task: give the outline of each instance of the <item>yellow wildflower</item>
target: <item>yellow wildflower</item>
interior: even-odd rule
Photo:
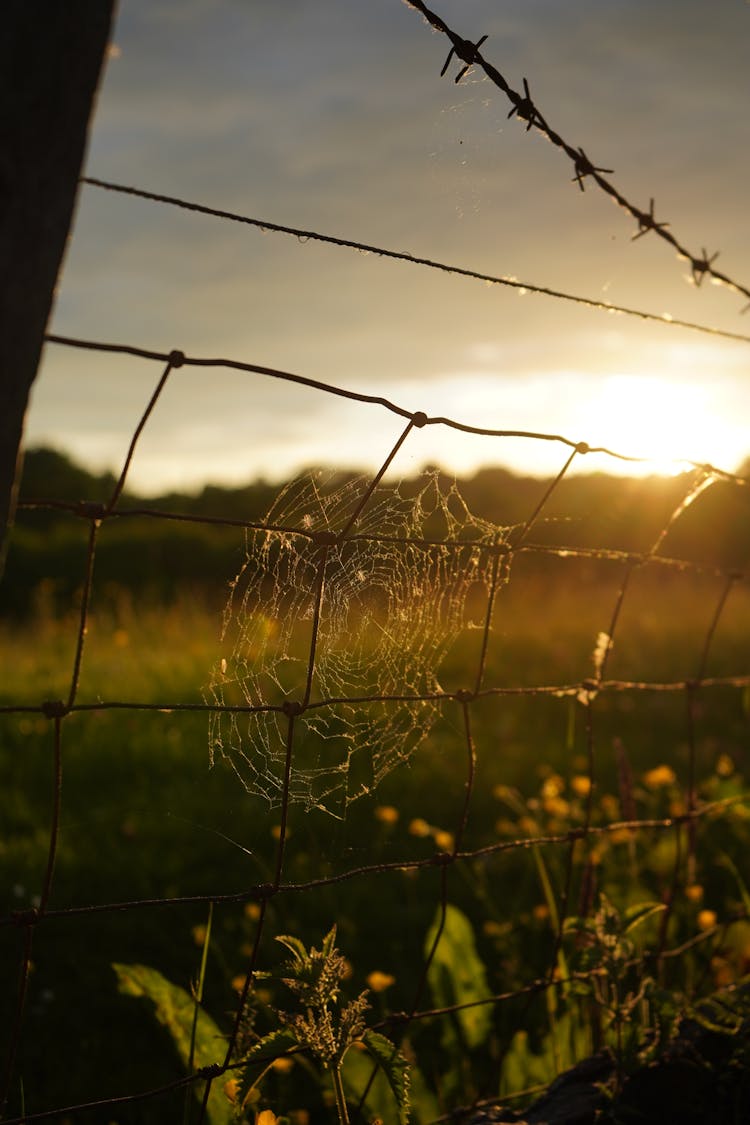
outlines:
[[[716,762],[715,771],[720,777],[730,777],[734,772],[735,768],[735,764],[732,758],[727,753],[722,753]]]
[[[557,796],[546,797],[543,803],[544,810],[548,815],[558,817],[564,818],[568,816],[570,812],[570,807],[568,802],[561,797]]]
[[[698,929],[705,932],[713,928],[717,923],[718,918],[715,911],[708,909],[703,909],[698,913],[697,920]]]
[[[603,813],[609,820],[619,816],[620,808],[617,798],[610,794],[605,794],[601,796],[600,804]]]
[[[247,902],[244,907],[244,913],[246,917],[252,921],[257,921],[261,915],[261,906],[256,902]]]
[[[256,1119],[256,1125],[275,1125],[278,1119],[274,1113],[268,1109],[258,1112]]]
[[[455,845],[455,840],[454,836],[451,832],[437,829],[433,831],[433,837],[438,848],[445,852],[452,852]]]
[[[378,970],[374,970],[366,977],[366,982],[371,991],[376,992],[381,992],[392,986],[395,982],[395,977],[390,974]]]
[[[193,939],[196,945],[201,947],[205,944],[207,930],[205,924],[198,924],[193,926],[191,931]]]
[[[231,984],[232,989],[237,992],[242,992],[245,986],[246,978],[246,974],[238,974],[232,979]]]
[[[273,1069],[280,1073],[287,1073],[294,1067],[294,1059],[289,1057],[279,1057],[274,1060],[272,1064]]]
[[[375,807],[374,812],[375,818],[385,825],[393,825],[399,820],[399,812],[393,805],[380,805]]]
[[[547,905],[543,903],[533,906],[532,913],[533,917],[538,921],[545,921],[549,916],[549,909]]]
[[[591,778],[585,775],[575,775],[571,780],[571,787],[576,796],[583,798],[587,797],[591,789]]]
[[[239,1080],[236,1078],[231,1078],[223,1085],[223,1091],[227,1099],[233,1104],[236,1102],[238,1091],[239,1093]]]
[[[501,923],[494,920],[486,920],[482,926],[483,933],[489,937],[502,937],[509,933],[512,928],[511,923]]]
[[[545,779],[541,788],[541,795],[546,800],[558,797],[564,791],[564,781],[558,774],[552,773]]]
[[[689,901],[697,904],[702,901],[704,894],[704,889],[702,885],[698,884],[692,884],[686,887],[685,892],[686,897]]]
[[[726,987],[734,982],[735,976],[732,966],[726,958],[719,956],[715,956],[711,958],[711,966],[714,984],[718,988]]]
[[[507,818],[500,818],[495,823],[495,830],[498,835],[503,836],[508,836],[513,837],[516,833],[516,826],[514,822]]]
[[[612,844],[621,844],[629,841],[635,836],[635,830],[625,827],[613,829],[607,836]]]
[[[676,780],[676,775],[673,769],[666,765],[660,765],[646,772],[643,776],[643,782],[646,787],[651,790],[665,787],[674,784]]]
[[[428,822],[421,817],[411,819],[408,830],[410,834],[419,837],[426,837],[432,834],[432,829]]]

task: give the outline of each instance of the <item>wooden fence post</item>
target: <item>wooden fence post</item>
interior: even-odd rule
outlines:
[[[68,0],[64,3],[50,3],[46,0],[4,0],[0,41],[0,578],[3,570],[9,529],[12,524],[21,458],[20,452],[26,406],[37,368],[73,214],[92,107],[111,28],[115,0]]]

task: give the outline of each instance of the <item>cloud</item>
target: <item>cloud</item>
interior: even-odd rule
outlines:
[[[705,284],[699,291],[684,282],[688,267],[652,234],[631,244],[636,223],[591,186],[581,194],[562,151],[508,117],[509,101],[474,69],[458,86],[438,74],[448,47],[407,4],[374,4],[369,0],[256,0],[155,0],[147,5],[122,5],[115,35],[123,55],[107,69],[88,160],[90,174],[274,221],[314,229],[529,282],[741,331],[740,301]],[[413,408],[426,408],[455,378],[470,411],[502,414],[516,392],[538,412],[538,429],[554,428],[556,395],[535,391],[590,375],[670,369],[670,330],[376,258],[255,230],[86,187],[81,200],[53,325],[58,332],[245,359],[362,389],[408,389]],[[745,49],[748,9],[725,1],[710,7],[700,0],[603,5],[597,0],[435,0],[439,12],[464,36],[490,35],[482,50],[520,91],[524,75],[551,125],[615,172],[612,180],[640,207],[656,197],[656,213],[694,251],[722,249],[721,266],[739,275],[750,252],[744,185],[750,174]],[[141,405],[141,392],[107,362],[111,401],[91,392],[92,369],[68,355],[59,378],[47,363],[34,399],[29,433],[76,432],[75,410],[100,434],[125,433]],[[311,459],[305,411],[276,388],[263,393],[286,405],[275,421],[271,404],[255,415],[266,457],[272,444]],[[207,407],[200,395],[172,408],[175,425],[161,436],[177,462],[185,458],[178,427],[196,438],[191,463],[210,476],[216,446],[202,432]],[[712,378],[733,381],[736,346],[725,345],[710,359]],[[215,403],[234,401],[227,384],[218,379]],[[191,431],[190,410],[198,410],[198,432]],[[684,359],[692,379],[701,365]]]

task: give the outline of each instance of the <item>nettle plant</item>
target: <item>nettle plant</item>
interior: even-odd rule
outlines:
[[[276,1004],[276,990],[252,988],[226,1082],[215,1081],[206,1097],[205,1111],[210,1125],[228,1125],[232,1122],[254,1121],[264,1112],[275,1122],[279,1105],[272,1111],[259,1108],[269,1100],[263,1081],[270,1070],[283,1070],[284,1063],[300,1062],[320,1081],[335,1106],[339,1125],[349,1125],[349,1106],[366,1106],[369,1117],[380,1117],[406,1125],[409,1115],[409,1069],[406,1059],[388,1038],[366,1027],[365,1014],[370,1008],[367,989],[352,999],[345,998],[341,983],[352,973],[348,962],[335,946],[336,926],[325,935],[320,948],[307,948],[297,937],[286,935],[276,937],[290,955],[275,970],[254,974],[254,981],[281,986],[290,1002]],[[210,932],[210,916],[204,939],[200,978],[190,993],[167,980],[157,970],[141,965],[114,965],[121,993],[148,999],[154,1007],[156,1018],[167,1029],[189,1074],[212,1068],[225,1037],[201,1004]],[[197,1080],[187,1092],[184,1121],[190,1121],[192,1099],[203,1102],[206,1084]],[[261,1033],[255,1029],[262,1009],[264,1021],[275,1025]]]
[[[247,1053],[247,1064],[238,1083],[237,1100],[241,1116],[253,1103],[253,1095],[263,1076],[279,1058],[302,1052],[315,1061],[330,1080],[340,1125],[348,1125],[347,1095],[360,1099],[369,1084],[366,1080],[358,1097],[355,1091],[362,1068],[351,1062],[363,1052],[370,1056],[371,1065],[383,1073],[391,1089],[400,1121],[405,1123],[408,1117],[409,1101],[408,1096],[409,1074],[407,1061],[388,1038],[366,1027],[365,1012],[370,1008],[367,989],[353,999],[345,1000],[341,984],[351,971],[348,962],[335,946],[336,930],[335,925],[324,938],[320,949],[306,947],[297,937],[278,935],[276,940],[286,947],[290,955],[279,968],[271,972],[257,974],[258,979],[272,979],[286,987],[292,1002],[290,1010],[274,1008],[279,1027],[259,1038]]]

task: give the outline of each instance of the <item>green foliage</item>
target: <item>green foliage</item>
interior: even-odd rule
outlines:
[[[369,1114],[386,1123],[394,1119],[394,1102],[398,1121],[403,1125],[408,1121],[412,1107],[411,1090],[412,1073],[406,1059],[385,1036],[368,1029],[361,1038],[367,1053],[350,1050],[345,1056],[342,1073],[345,1088],[352,1103],[357,1104],[366,1089],[365,1104]],[[373,1060],[378,1069],[370,1086],[370,1080],[373,1074]],[[425,1090],[419,1109],[425,1110]],[[427,1117],[421,1120],[431,1120]]]
[[[435,1006],[441,1008],[456,1005],[475,1005],[459,1009],[451,1020],[445,1020],[442,1025],[445,1046],[455,1048],[456,1028],[460,1034],[461,1046],[470,1049],[476,1048],[486,1041],[491,1025],[491,1004],[482,1004],[491,994],[484,965],[478,955],[472,925],[464,913],[455,906],[448,904],[440,938],[428,971],[428,980]],[[431,951],[443,920],[443,910],[439,907],[436,916],[426,936],[425,943],[426,955]]]
[[[667,909],[663,903],[639,903],[620,911],[601,893],[598,908],[592,918],[569,918],[564,929],[576,937],[574,964],[579,974],[577,991],[591,999],[602,1016],[606,1042],[613,1048],[620,1069],[626,1069],[638,1058],[646,1032],[652,1028],[648,1002],[656,997],[654,978],[644,972],[642,958],[637,957],[633,933],[649,920]]]
[[[143,998],[151,1003],[156,1018],[167,1030],[186,1070],[191,1063],[196,1070],[222,1061],[226,1050],[225,1043],[217,1026],[208,1014],[197,1006],[197,1001],[183,989],[169,981],[155,969],[140,965],[129,965],[114,963],[113,967],[117,975],[119,991],[126,995]],[[221,1088],[214,1082],[209,1095],[207,1108],[211,1125],[228,1125],[233,1119],[232,1108]],[[197,1081],[193,1087],[197,1100],[202,1101],[205,1083]]]
[[[435,1007],[468,1004],[517,989],[549,972],[571,856],[566,930],[556,968],[580,974],[574,986],[552,985],[523,1017],[528,1032],[517,1033],[518,1004],[477,1004],[440,1019],[414,1021],[403,1049],[410,1066],[362,1025],[366,1004],[345,998],[344,963],[334,961],[332,932],[317,953],[298,938],[284,938],[285,967],[251,993],[257,1022],[242,1051],[247,1114],[262,1104],[307,1108],[319,1119],[321,1097],[339,1063],[346,1104],[357,1105],[376,1065],[364,1111],[389,1123],[404,1119],[407,1072],[412,1118],[424,1124],[500,1084],[503,1094],[546,1081],[591,1050],[607,1044],[628,1068],[658,1054],[684,1013],[735,1043],[744,1042],[742,1005],[725,989],[704,1006],[700,996],[742,979],[749,966],[750,927],[735,918],[750,910],[748,884],[740,858],[750,847],[744,759],[750,694],[705,687],[696,750],[698,801],[736,801],[696,821],[694,875],[678,877],[668,921],[666,947],[685,951],[657,966],[654,954],[662,901],[675,887],[676,862],[688,852],[686,830],[632,832],[608,827],[625,816],[609,745],[620,737],[634,758],[632,799],[638,818],[679,816],[684,809],[685,757],[684,699],[678,693],[605,693],[596,697],[597,778],[587,811],[587,763],[579,705],[550,697],[504,697],[501,708],[478,704],[471,714],[477,749],[477,778],[462,848],[488,847],[477,862],[462,857],[449,872],[451,903],[429,982]],[[273,878],[276,844],[266,807],[251,800],[220,767],[208,773],[203,715],[102,711],[76,713],[64,727],[65,792],[54,887],[55,904],[234,892]],[[168,980],[188,980],[193,969],[190,907],[162,911],[156,926],[140,911],[73,918],[39,955],[30,984],[23,1112],[160,1085],[173,1060],[156,1024],[145,1032],[138,1005],[112,996],[109,965],[113,947],[126,978],[120,991],[148,1002],[189,1068],[191,1023],[196,1016],[195,1067],[223,1057],[222,1014],[233,1009],[232,979],[246,964],[253,927],[239,907],[216,911],[205,1003],[218,1022]],[[230,576],[242,544],[238,531],[160,530],[158,520],[108,521],[102,532],[79,700],[196,701],[217,653],[219,615],[187,591]],[[455,827],[459,741],[447,705],[446,720],[406,771],[398,772],[335,827],[316,813],[290,817],[284,875],[288,883],[306,883],[344,864],[421,860],[443,847],[439,825]],[[408,1006],[436,930],[433,868],[276,897],[267,907],[266,933],[316,934],[337,918],[362,989],[368,969],[389,969],[399,980],[377,997],[380,1018]],[[513,583],[503,590],[502,642],[489,650],[487,683],[571,683],[590,670],[591,649],[621,572],[607,560],[542,564],[525,553],[514,560]],[[66,514],[43,520],[26,512],[14,534],[17,589],[26,588],[33,617],[0,630],[3,700],[16,704],[67,695],[87,524]],[[50,812],[50,722],[37,713],[3,715],[0,870],[9,910],[32,906],[46,862]],[[707,583],[695,597],[675,574],[665,584],[645,566],[633,578],[612,661],[621,679],[636,667],[654,680],[691,675],[705,629],[700,617],[713,595]],[[583,543],[600,525],[611,481],[575,481],[554,503],[576,515],[574,523],[539,525],[539,540]],[[656,526],[682,484],[662,481],[645,507],[646,484],[623,482],[607,533],[632,543],[645,532],[633,513]],[[543,485],[485,473],[461,488],[472,510],[528,514],[531,493]],[[711,652],[710,675],[734,673],[745,656],[750,603],[738,585]],[[268,495],[207,490],[202,498],[164,498],[154,506],[249,518],[268,509]],[[474,633],[458,644],[440,672],[445,691],[464,685]],[[117,1113],[122,1125],[159,1125],[161,1110],[158,1099]],[[573,847],[529,844],[531,838],[583,829],[589,813],[594,832]],[[76,499],[102,496],[82,480],[38,490]],[[17,963],[16,928],[0,933],[4,963]],[[689,513],[688,548],[702,548],[701,517]],[[7,988],[0,1012],[7,1027],[12,1016],[13,990]],[[679,588],[682,592],[665,617],[655,612]],[[109,1109],[90,1112],[94,1125],[107,1125]],[[211,1096],[226,1114],[226,1100],[217,1082]],[[144,1034],[150,1049],[133,1053],[132,1042]],[[525,845],[492,854],[497,842]],[[719,556],[728,545],[704,538]],[[64,1042],[86,1045],[66,1055]]]
[[[591,1044],[590,1033],[581,1018],[572,1009],[556,1016],[553,1028],[541,1037],[538,1050],[533,1049],[528,1032],[522,1029],[514,1034],[510,1046],[503,1057],[498,1091],[500,1098],[515,1094],[520,1091],[549,1085],[558,1075],[589,1053]]]
[[[728,989],[722,990],[692,1006],[689,1014],[703,1028],[723,1035],[738,1036],[743,1032],[746,1038],[750,1038],[750,980],[746,980]]]
[[[284,985],[294,1002],[292,1010],[274,1009],[280,1025],[258,1039],[250,1049],[240,1082],[241,1107],[247,1105],[254,1090],[276,1058],[295,1050],[310,1054],[330,1077],[340,1125],[348,1124],[347,1096],[361,1098],[372,1076],[372,1061],[378,1067],[391,1091],[391,1104],[384,1109],[382,1083],[372,1086],[368,1094],[386,1121],[392,1119],[394,1102],[397,1120],[405,1125],[409,1108],[409,1074],[406,1060],[389,1040],[365,1027],[364,1014],[369,1007],[366,991],[348,1002],[342,996],[342,982],[350,972],[348,963],[335,946],[336,926],[325,935],[320,949],[308,949],[296,936],[280,935],[276,939],[292,954],[277,970],[259,975],[260,979],[277,981]],[[362,1066],[351,1060],[345,1070],[346,1061],[355,1045],[367,1051],[372,1059],[367,1078],[360,1084]]]

